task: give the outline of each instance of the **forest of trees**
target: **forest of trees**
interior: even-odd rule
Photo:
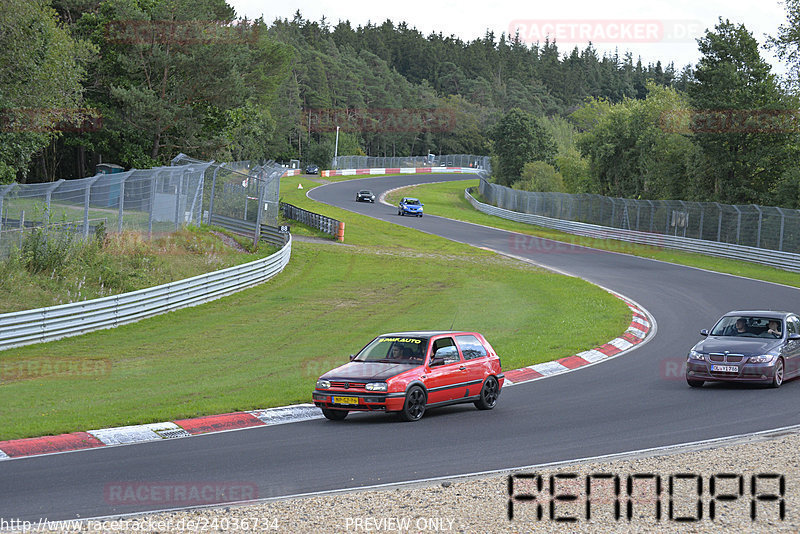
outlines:
[[[631,52],[600,55],[592,46],[560,50],[554,41],[528,45],[515,36],[487,34],[470,42],[441,34],[424,35],[401,21],[353,27],[349,22],[309,21],[298,12],[292,19],[243,21],[224,0],[10,0],[0,15],[0,183],[49,181],[90,176],[101,161],[139,168],[166,163],[180,151],[201,159],[230,160],[253,159],[299,160],[327,166],[333,154],[336,126],[340,126],[339,153],[393,156],[458,153],[492,154],[496,181],[522,189],[596,193],[635,198],[663,198],[770,204],[791,207],[800,205],[796,126],[800,0],[786,0],[787,22],[768,43],[789,66],[790,78],[783,84],[770,71],[757,42],[744,26],[721,19],[698,40],[699,63],[677,69],[669,60],[645,65]],[[734,119],[745,125],[731,128]]]

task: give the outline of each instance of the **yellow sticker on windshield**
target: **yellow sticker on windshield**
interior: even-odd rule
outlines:
[[[381,342],[392,342],[407,343],[411,343],[420,344],[421,340],[420,339],[408,338],[382,338],[378,341]]]

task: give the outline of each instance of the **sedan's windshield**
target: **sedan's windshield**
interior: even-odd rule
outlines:
[[[365,190],[363,190],[359,192],[359,194],[364,195],[370,195],[372,194],[371,191]]]
[[[773,318],[742,315],[744,316],[728,316],[724,317],[715,325],[710,334],[713,336],[748,337],[755,337],[776,339],[781,337],[784,329],[782,320]]]
[[[420,203],[418,200],[414,199],[406,199],[404,202],[405,204],[410,205],[419,205]]]
[[[402,337],[382,336],[375,339],[360,352],[353,361],[368,362],[403,363],[408,364],[422,364],[427,346],[427,339],[410,337]]]

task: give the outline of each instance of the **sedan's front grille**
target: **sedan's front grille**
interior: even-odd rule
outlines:
[[[715,362],[720,362],[737,363],[741,362],[743,358],[743,354],[727,354],[727,355],[719,353],[709,353],[709,360]]]

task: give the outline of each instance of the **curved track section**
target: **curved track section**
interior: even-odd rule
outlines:
[[[414,183],[466,179],[464,175],[453,177],[416,175],[341,182],[311,190],[309,197],[346,209],[480,247],[490,248],[585,278],[637,301],[652,313],[659,327],[653,339],[640,348],[610,361],[573,372],[508,388],[497,408],[488,414],[463,405],[433,411],[416,424],[400,424],[389,416],[352,414],[344,424],[320,420],[127,446],[4,461],[0,465],[0,516],[32,520],[103,516],[177,507],[181,502],[148,500],[123,503],[109,498],[109,488],[162,483],[174,488],[190,483],[224,481],[257,487],[254,497],[267,498],[541,464],[723,437],[799,424],[800,383],[789,382],[780,389],[718,385],[690,390],[676,370],[700,328],[707,327],[723,312],[740,307],[794,309],[800,301],[800,292],[796,289],[623,255],[521,236],[508,232],[428,215],[422,218],[397,217],[395,208],[381,204],[360,204],[353,201],[356,190],[369,186],[376,193]]]

